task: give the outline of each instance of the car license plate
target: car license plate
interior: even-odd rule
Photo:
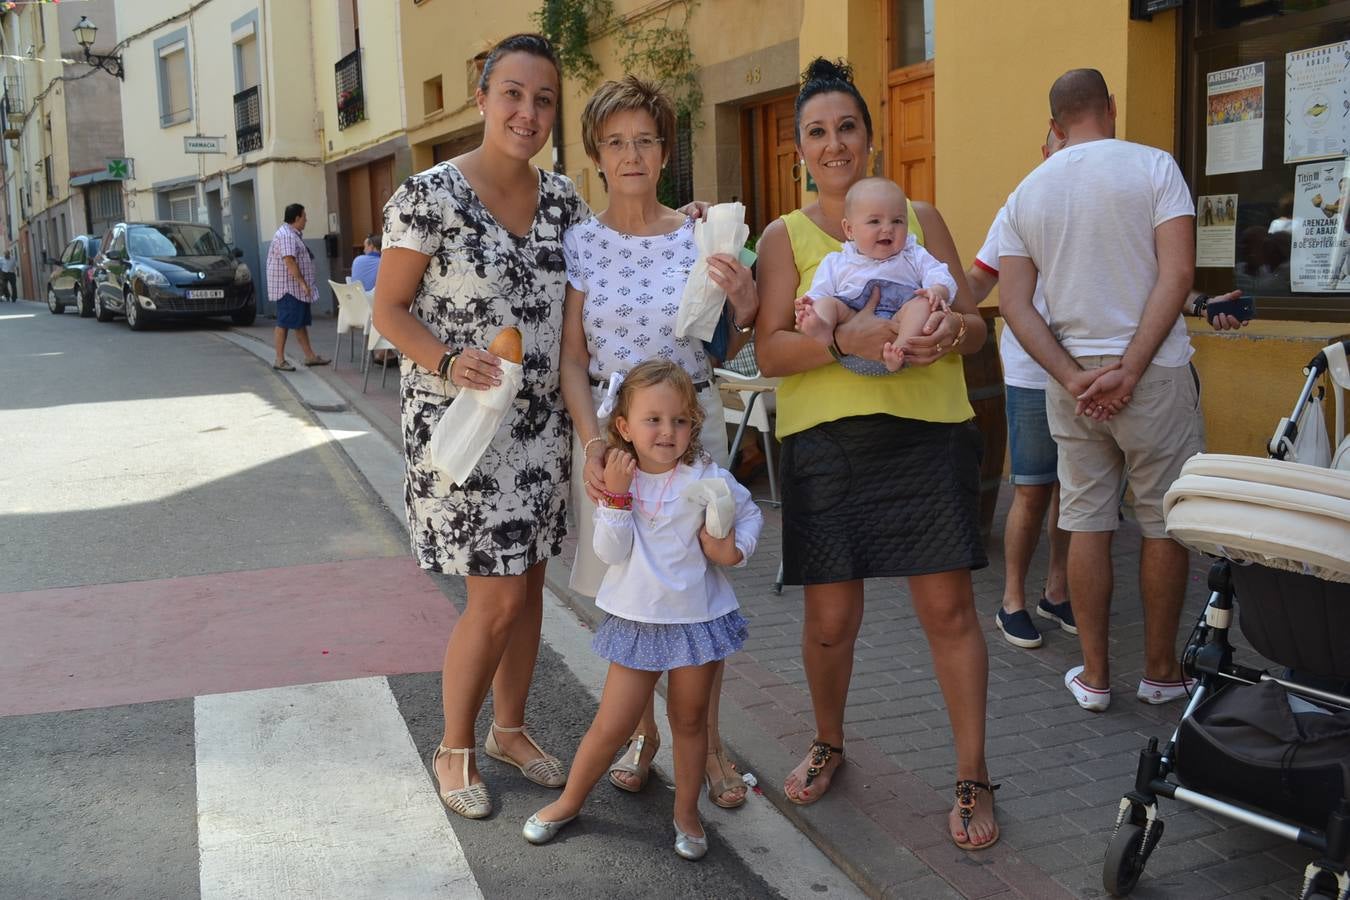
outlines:
[[[224,289],[199,289],[197,290],[189,290],[185,293],[189,299],[224,299]]]

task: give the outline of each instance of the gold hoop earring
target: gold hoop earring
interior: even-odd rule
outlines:
[[[804,158],[794,163],[790,170],[790,177],[793,182],[798,182],[802,180],[802,171],[805,165]]]

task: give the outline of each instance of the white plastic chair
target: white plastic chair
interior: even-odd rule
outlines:
[[[337,368],[342,337],[344,333],[348,333],[349,351],[349,362],[354,354],[354,337],[350,335],[351,329],[358,329],[366,336],[370,327],[371,313],[371,300],[359,284],[339,284],[330,280],[329,284],[338,299],[337,334],[333,359],[333,367]]]
[[[761,434],[765,453],[770,489],[770,504],[774,506],[780,505],[772,452],[772,429],[768,406],[770,397],[776,389],[780,379],[745,375],[723,368],[714,368],[714,374],[719,379],[718,386],[723,393],[724,422],[738,426],[729,450],[729,457],[733,459],[740,448],[747,427],[757,429]]]
[[[393,344],[382,336],[374,327],[373,316],[367,320],[366,333],[366,349],[364,362],[365,372],[362,391],[366,392],[370,375],[372,353],[381,350],[397,352]],[[384,389],[388,368],[389,356],[387,353],[381,363],[382,371],[380,386]],[[364,292],[360,285],[355,285],[356,290],[366,297],[368,307],[373,309],[374,299],[374,294]]]

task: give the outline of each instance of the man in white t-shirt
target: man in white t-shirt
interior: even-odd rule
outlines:
[[[1078,633],[1068,595],[1067,568],[1069,534],[1058,527],[1057,450],[1046,419],[1045,391],[1048,375],[1026,352],[1008,327],[1003,328],[998,345],[1004,376],[1011,479],[1014,494],[1004,529],[1005,586],[1001,605],[995,616],[995,625],[1009,643],[1029,650],[1042,646],[1042,637],[1026,608],[1025,581],[1048,510],[1051,517],[1048,570],[1043,592],[1035,608],[1035,615],[1058,622],[1068,633]],[[1006,210],[1001,207],[966,277],[977,303],[986,298],[998,281],[1001,235],[1006,219]],[[1040,151],[1044,160],[1059,148],[1062,141],[1050,130]],[[1033,305],[1040,316],[1045,317],[1045,297],[1038,283],[1033,296]]]
[[[1162,500],[1185,460],[1205,447],[1197,378],[1189,362],[1192,350],[1181,315],[1193,277],[1195,210],[1189,189],[1173,159],[1161,150],[1114,139],[1116,107],[1099,71],[1079,68],[1060,77],[1050,89],[1051,127],[1065,146],[1024,179],[1008,200],[1000,250],[1001,312],[1024,348],[1047,372],[1047,419],[1058,447],[1061,527],[1070,532],[1069,587],[1085,663],[1066,672],[1065,684],[1082,708],[1102,712],[1110,703],[1108,628],[1112,583],[1111,541],[1118,522],[1119,499],[1128,475],[1143,541],[1140,557],[1140,590],[1145,612],[1145,665],[1137,696],[1148,703],[1167,703],[1188,693],[1174,647],[1188,571],[1188,551],[1165,535]],[[1037,313],[1032,300],[1039,276],[1046,298],[1046,318]]]

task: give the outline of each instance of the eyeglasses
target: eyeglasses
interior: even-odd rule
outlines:
[[[649,152],[658,147],[664,142],[662,138],[647,136],[641,136],[633,139],[626,139],[615,137],[600,142],[600,148],[616,154],[623,152],[630,144],[636,148],[639,153]]]

